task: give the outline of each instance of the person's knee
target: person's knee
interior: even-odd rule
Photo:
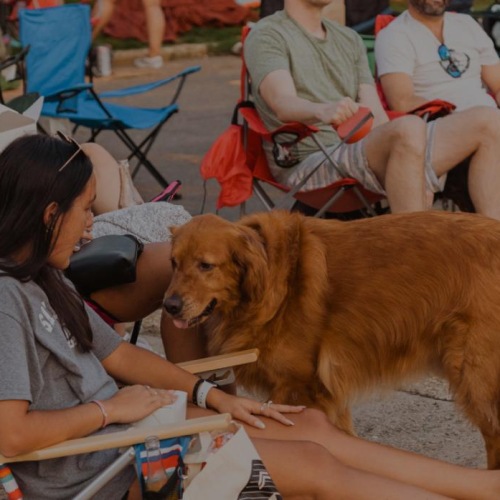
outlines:
[[[98,144],[94,142],[88,142],[86,143],[82,143],[81,146],[82,150],[91,158],[94,156],[107,155],[105,156],[109,155],[109,154],[105,148]]]
[[[404,152],[405,155],[425,156],[426,141],[426,124],[422,119],[416,116],[409,115],[404,117],[398,118],[395,122],[395,126],[392,132],[392,140],[393,148]]]
[[[468,119],[468,121],[471,125],[469,128],[469,133],[475,134],[480,142],[489,142],[494,141],[496,145],[500,145],[499,141],[500,135],[500,109],[489,107],[479,107],[471,110],[470,116],[474,119]]]
[[[341,433],[341,431],[331,423],[326,414],[320,410],[312,408],[307,408],[300,414],[300,426],[304,439],[320,443],[323,442],[326,436],[332,437]]]

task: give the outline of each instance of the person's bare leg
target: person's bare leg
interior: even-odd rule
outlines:
[[[137,262],[136,280],[132,283],[107,288],[93,293],[90,298],[122,322],[135,321],[143,318],[161,307],[164,293],[170,282],[172,271],[170,259],[171,246],[169,242],[147,243]]]
[[[111,19],[117,2],[117,0],[97,0],[95,4],[92,12],[92,16],[97,18],[97,21],[92,30],[92,40],[95,40],[97,36],[101,33],[103,29],[108,23]]]
[[[426,139],[426,127],[424,121],[415,116],[405,116],[379,126],[373,129],[364,139],[365,149],[368,162],[371,168],[381,183],[385,188],[392,213],[422,211],[426,209],[425,178],[424,164]]]
[[[287,427],[265,418],[267,427],[263,431],[246,426],[246,430],[252,438],[252,441],[277,487],[285,499],[303,499],[331,500],[335,499],[372,500],[375,494],[377,498],[392,499],[398,500],[402,499],[427,500],[448,498],[427,490],[345,465],[320,443],[311,441],[301,434],[301,430],[294,427]],[[207,411],[189,406],[188,411],[188,418],[195,418],[207,414]],[[274,431],[281,426],[281,435],[274,440]]]
[[[439,176],[449,171],[468,156],[473,155],[470,162],[468,184],[470,197],[477,212],[496,219],[500,219],[500,200],[498,196],[500,189],[500,112],[497,108],[481,107],[476,107],[439,119],[436,123],[432,162],[437,175]]]
[[[300,441],[279,441],[268,439],[254,439],[253,442],[266,467],[283,497],[287,499],[292,498],[302,499],[308,498],[331,500],[335,499],[372,500],[376,491],[377,498],[400,500],[404,499],[423,500],[440,499],[447,498],[416,487],[401,483],[387,478],[346,466],[337,460],[327,449],[316,443]]]
[[[115,210],[119,208],[121,185],[119,166],[117,162],[108,151],[98,144],[94,143],[85,143],[80,146],[89,157],[93,165],[96,178],[96,199],[93,205],[93,211],[96,215]]]
[[[143,0],[143,4],[145,13],[148,42],[148,57],[160,56],[162,47],[165,28],[165,20],[163,10],[162,11],[160,0]]]
[[[321,444],[344,465],[407,484],[426,489],[435,493],[456,499],[471,500],[489,500],[500,498],[500,471],[494,471],[471,469],[451,464],[406,451],[400,450],[359,438],[347,435],[333,426],[322,412],[315,410],[307,410],[301,414],[286,415],[296,424],[292,427],[287,427],[273,420],[265,419],[266,429],[261,430],[248,426],[244,426],[251,437],[288,440],[304,440]]]

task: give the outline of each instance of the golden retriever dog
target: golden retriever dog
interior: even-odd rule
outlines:
[[[457,404],[485,436],[489,468],[500,468],[500,222],[476,215],[433,212],[383,216],[349,222],[320,220],[286,212],[275,211],[247,216],[235,224],[213,215],[197,216],[183,226],[173,229],[172,259],[174,274],[164,300],[164,306],[178,327],[189,327],[203,322],[206,326],[209,354],[226,353],[256,347],[261,351],[258,362],[237,368],[237,380],[243,387],[268,393],[272,401],[320,408],[344,431],[353,432],[350,413],[351,403],[361,395],[378,388],[400,386],[404,381],[433,372],[446,378]]]

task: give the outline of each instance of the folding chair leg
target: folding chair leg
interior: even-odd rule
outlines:
[[[270,211],[275,208],[275,205],[262,186],[256,182],[254,182],[253,187],[255,193],[264,206],[268,211]]]
[[[144,165],[148,171],[163,188],[168,186],[168,181],[161,174],[151,162],[147,159],[146,155],[151,147],[153,141],[156,137],[160,130],[157,128],[144,140],[137,146],[124,129],[118,129],[114,130],[119,139],[125,144],[131,153],[129,154],[128,159],[135,157],[138,159],[138,163],[132,173],[132,177],[135,176],[140,166]],[[104,129],[92,129],[91,135],[88,139],[88,142],[94,142],[97,137]],[[147,145],[144,152],[141,148],[150,140],[152,141]]]
[[[240,218],[246,215],[246,201],[245,201],[240,204]]]
[[[135,460],[135,452],[134,447],[130,447],[116,460],[112,463],[83,490],[78,495],[74,497],[74,500],[90,500],[112,479]]]
[[[168,181],[161,175],[153,164],[147,159],[146,155],[151,147],[151,143],[144,152],[140,149],[150,138],[155,139],[159,131],[155,132],[152,132],[153,136],[149,135],[138,147],[124,129],[116,129],[114,131],[119,139],[126,145],[130,152],[128,159],[137,158],[138,162],[132,173],[132,178],[134,177],[141,166],[144,165],[148,171],[155,179],[161,187],[168,187]],[[93,129],[88,141],[93,143],[99,134],[104,129]]]
[[[315,214],[314,213],[314,217],[319,218],[323,217],[324,215],[328,210],[337,200],[343,196],[347,189],[346,187],[341,187],[334,196],[332,196],[328,202],[323,205],[319,211]]]
[[[130,149],[131,153],[129,158],[133,157],[137,157],[139,161],[139,166],[143,164],[149,172],[162,187],[168,186],[168,182],[160,173],[153,164],[149,161],[145,155],[135,144],[127,133],[123,129],[115,130],[117,135],[122,141]],[[133,176],[136,173],[137,169],[133,172]]]
[[[362,202],[370,215],[372,216],[376,216],[377,214],[372,205],[371,205],[363,194],[357,186],[353,186],[353,189],[357,196]]]
[[[135,345],[137,343],[138,337],[139,336],[142,324],[142,320],[137,320],[134,324],[132,332],[130,339],[130,343]]]
[[[136,151],[140,151],[145,158],[149,152],[154,141],[158,135],[159,131],[157,128],[156,131],[153,132],[138,145],[131,153],[128,158],[129,160],[136,155]],[[134,177],[137,172],[139,168],[144,164],[139,160],[133,173]]]

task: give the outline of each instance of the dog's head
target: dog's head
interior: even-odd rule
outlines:
[[[267,257],[263,242],[258,232],[243,225],[229,222],[215,215],[209,214],[195,217],[183,226],[171,228],[172,236],[172,256],[173,276],[164,298],[164,307],[179,328],[186,328],[199,324],[216,312],[226,316],[236,309],[258,301],[268,288]]]

